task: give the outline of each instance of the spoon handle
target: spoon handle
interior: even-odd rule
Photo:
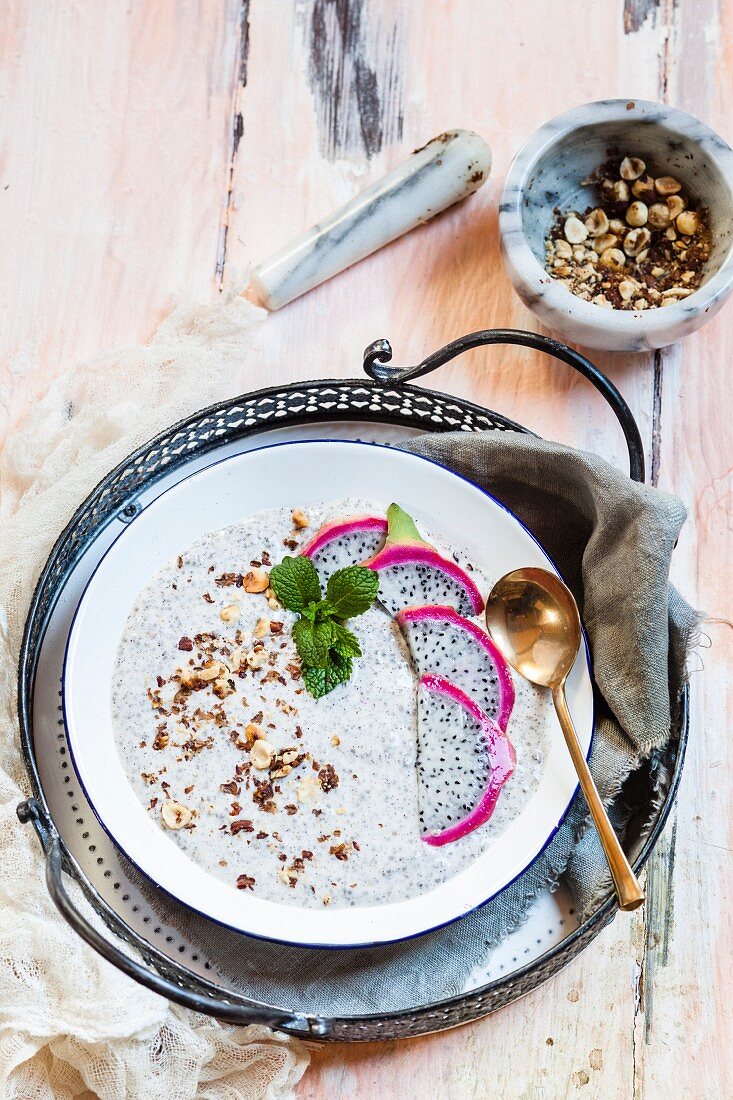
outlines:
[[[616,889],[620,910],[634,910],[644,902],[645,895],[630,865],[607,815],[580,746],[568,707],[564,682],[552,689],[553,700],[560,724],[587,803],[602,844]]]

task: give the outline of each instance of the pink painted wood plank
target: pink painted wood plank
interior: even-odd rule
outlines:
[[[239,43],[239,0],[187,0],[174,4],[89,4],[81,0],[31,4],[9,0],[3,5],[0,80],[4,140],[0,171],[0,231],[4,261],[0,270],[0,321],[3,335],[0,368],[0,418],[11,424],[56,374],[89,355],[113,345],[148,338],[175,294],[207,295],[213,288],[229,174],[233,95]]]

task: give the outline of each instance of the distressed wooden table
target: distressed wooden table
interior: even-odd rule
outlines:
[[[580,102],[613,95],[664,100],[693,112],[733,141],[733,0],[546,0],[435,0],[409,4],[391,0],[174,0],[170,3],[4,0],[1,38],[3,153],[0,165],[2,364],[0,408],[6,433],[59,373],[110,344],[147,339],[177,293],[206,296],[350,196],[432,135],[456,125],[475,129],[490,141],[495,157],[491,183],[465,205],[390,247],[271,318],[256,358],[241,367],[241,389],[298,378],[359,373],[361,349],[376,336],[389,335],[398,361],[410,362],[460,334],[492,324],[533,328],[533,319],[514,296],[500,265],[496,220],[497,192],[513,151],[542,120]],[[701,332],[655,355],[594,356],[631,403],[645,437],[652,480],[684,497],[691,516],[676,553],[675,580],[714,619],[706,628],[715,646],[701,654],[693,679],[693,730],[680,799],[647,873],[647,907],[613,925],[559,977],[495,1016],[447,1034],[401,1044],[319,1049],[300,1088],[300,1097],[644,1097],[719,1098],[733,1095],[733,1018],[730,979],[733,824],[727,786],[732,761],[726,713],[731,701],[733,562],[733,462],[728,379],[733,348],[733,306]],[[586,383],[517,348],[476,352],[442,371],[435,385],[491,406],[545,434],[623,461],[623,442],[600,399]]]

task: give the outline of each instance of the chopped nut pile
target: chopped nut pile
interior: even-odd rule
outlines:
[[[556,220],[546,242],[546,269],[575,295],[602,307],[637,311],[669,305],[687,298],[701,285],[710,251],[711,236],[705,215],[684,192],[681,183],[671,175],[656,175],[640,157],[625,156],[621,161],[609,161],[581,183],[598,189],[600,204],[581,213],[556,211]]]
[[[183,634],[177,641],[173,663],[154,668],[147,691],[153,733],[137,747],[155,752],[157,769],[140,773],[146,787],[153,788],[147,810],[165,828],[183,835],[195,833],[204,818],[216,817],[220,833],[236,838],[237,865],[230,866],[229,858],[218,862],[237,889],[256,892],[258,881],[248,865],[247,851],[254,847],[271,853],[271,875],[290,889],[309,887],[309,867],[315,853],[306,847],[289,856],[279,833],[268,824],[283,812],[288,818],[303,813],[316,820],[328,809],[341,780],[333,763],[315,760],[301,726],[293,723],[299,714],[299,698],[303,693],[301,664],[286,625],[283,609],[270,585],[271,556],[263,550],[241,570],[220,573],[210,564],[211,592],[200,593],[211,609],[208,629]],[[191,769],[191,779],[200,780],[197,758],[219,746],[218,760],[228,761],[225,773],[216,775],[220,797],[205,793],[205,784],[181,781],[182,768]],[[311,523],[302,509],[292,510],[292,528],[282,540],[283,546],[293,550]],[[357,839],[346,839],[325,850],[328,857],[344,862],[360,850]],[[180,578],[190,578],[183,554],[175,561]],[[341,836],[337,828],[322,840]],[[330,744],[338,748],[341,739],[334,735]],[[322,898],[324,906],[331,902],[330,893]],[[332,804],[332,813],[343,812]],[[172,782],[173,769],[179,778]]]

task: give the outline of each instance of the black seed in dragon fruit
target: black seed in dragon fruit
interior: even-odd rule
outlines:
[[[459,840],[483,825],[491,818],[502,787],[515,769],[515,752],[507,736],[466,693],[445,678],[434,675],[421,676],[418,689],[418,733],[417,766],[419,815],[422,840],[432,846],[441,846]]]

